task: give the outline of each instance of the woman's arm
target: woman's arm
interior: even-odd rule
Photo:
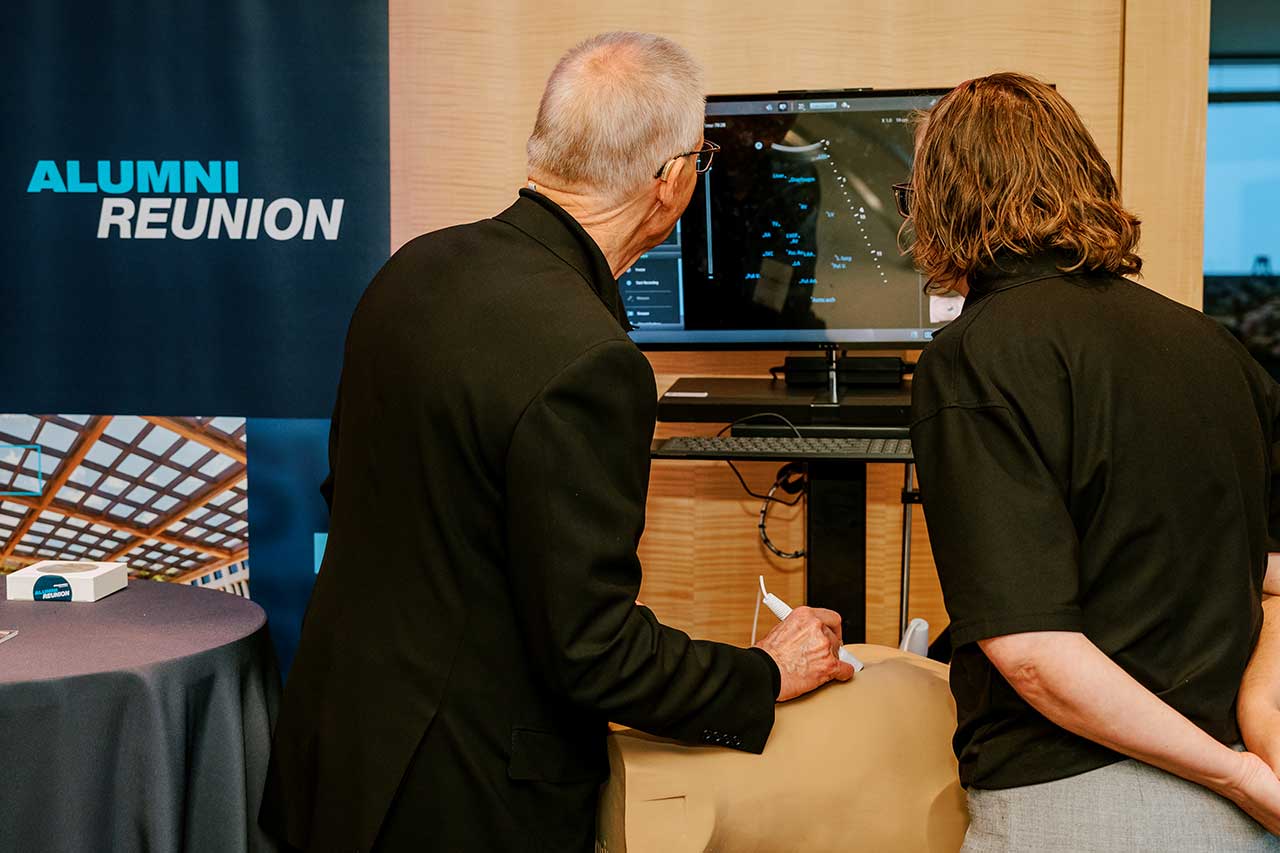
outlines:
[[[1264,622],[1261,634],[1241,684],[1237,709],[1237,717],[1246,747],[1267,762],[1276,774],[1280,777],[1280,554],[1271,554],[1265,579],[1263,604]]]
[[[1020,695],[1052,722],[1080,736],[1204,786],[1232,800],[1272,832],[1280,835],[1280,780],[1261,759],[1250,753],[1239,753],[1219,743],[1141,685],[1104,654],[1084,634],[1072,632],[1033,632],[1009,635],[978,641],[982,650]]]

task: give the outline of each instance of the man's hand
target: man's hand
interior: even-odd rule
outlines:
[[[788,617],[773,628],[756,646],[768,652],[777,664],[781,674],[781,686],[778,701],[786,701],[808,692],[832,680],[849,681],[855,673],[852,666],[839,660],[841,617],[833,611],[800,606],[794,609]]]
[[[1239,759],[1235,774],[1218,793],[1228,798],[1273,834],[1280,835],[1280,780],[1273,769],[1256,755],[1247,752],[1238,754]]]

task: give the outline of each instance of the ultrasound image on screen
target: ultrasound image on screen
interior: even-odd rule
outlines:
[[[913,144],[912,111],[929,107],[939,95],[931,93],[825,96],[812,92],[799,100],[744,96],[732,99],[709,99],[705,137],[721,146],[709,171],[702,175],[675,239],[647,256],[637,266],[658,270],[662,262],[680,266],[672,287],[648,275],[649,289],[669,293],[660,310],[632,312],[638,340],[741,343],[925,341],[940,322],[931,322],[930,297],[922,293],[922,280],[897,245],[902,221],[895,208],[892,184],[910,179]],[[642,293],[632,270],[621,281],[624,297],[634,291],[628,310]]]

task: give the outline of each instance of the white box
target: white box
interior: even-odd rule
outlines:
[[[122,589],[127,585],[128,572],[126,563],[113,563],[82,561],[43,561],[21,569],[6,576],[7,600],[36,600],[94,602]]]

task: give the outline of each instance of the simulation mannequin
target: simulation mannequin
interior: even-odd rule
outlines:
[[[713,746],[693,749],[629,730],[609,737],[610,779],[603,789],[598,823],[598,849],[604,853],[688,853],[730,850],[740,853],[792,850],[892,853],[949,853],[960,848],[967,825],[967,810],[950,741],[957,722],[945,665],[884,646],[856,645],[848,648],[867,665],[851,682],[832,685],[777,707],[773,733],[761,756]]]

